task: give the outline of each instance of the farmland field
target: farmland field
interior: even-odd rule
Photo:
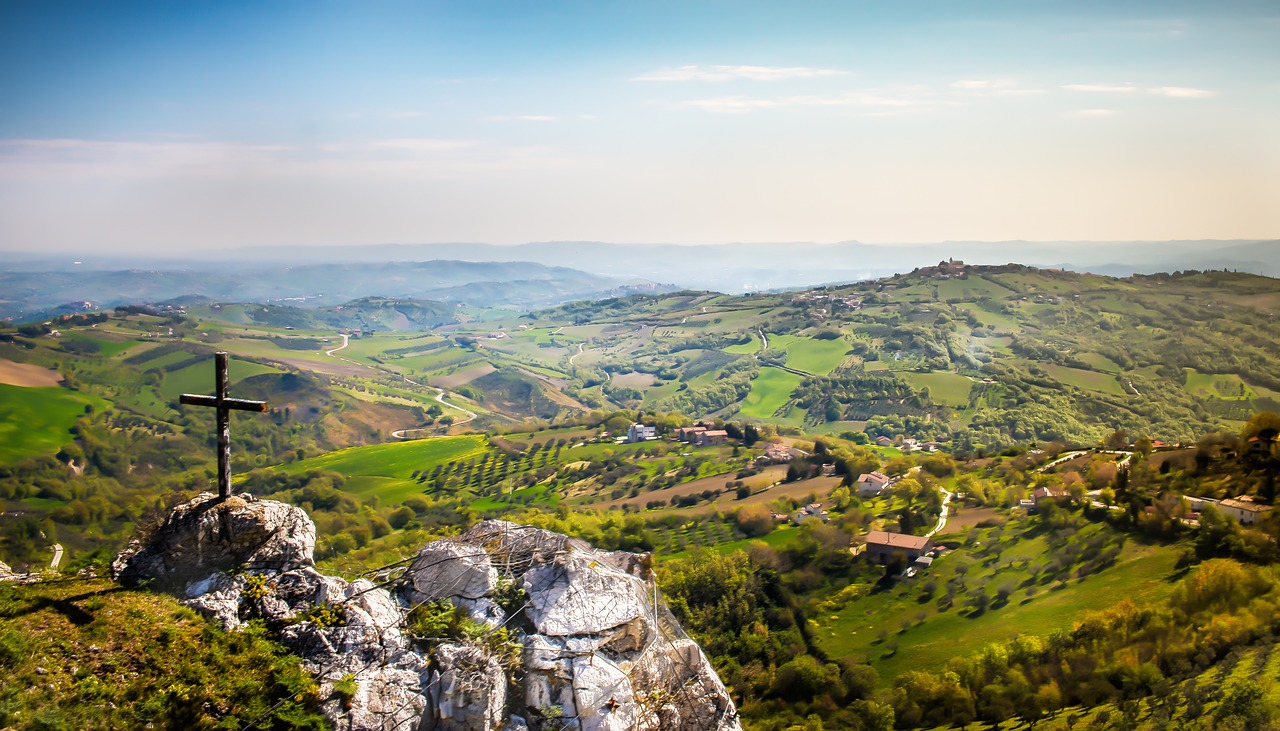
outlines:
[[[57,387],[25,387],[0,384],[0,462],[10,462],[27,457],[52,453],[63,445],[72,442],[72,437],[68,431],[89,404],[100,410],[106,403],[100,398]]]
[[[332,470],[348,477],[371,476],[408,478],[413,471],[431,467],[435,464],[473,457],[487,451],[486,438],[482,435],[463,435],[457,436],[348,448],[286,465],[278,469],[291,473],[300,473],[312,469]]]
[[[828,374],[842,363],[849,349],[849,343],[842,338],[831,340],[822,340],[792,335],[783,335],[769,337],[769,349],[781,349],[787,351],[787,365],[798,370],[819,375]]]
[[[975,543],[937,559],[931,569],[888,590],[872,591],[870,586],[845,606],[820,618],[816,638],[833,658],[867,658],[886,678],[908,669],[941,670],[949,658],[973,652],[987,644],[1008,639],[1017,634],[1046,636],[1057,629],[1069,629],[1078,612],[1105,609],[1125,597],[1141,602],[1159,599],[1170,592],[1178,551],[1174,548],[1129,543],[1123,547],[1115,564],[1084,577],[1050,582],[1046,573],[1036,574],[1037,565],[1048,561],[1048,545],[1043,537],[1012,539],[1007,534],[999,540],[1002,552],[993,569],[982,557],[986,555]],[[929,581],[941,588],[961,564],[970,566],[963,583],[989,593],[997,584],[1012,588],[1008,603],[978,613],[964,607],[965,595],[958,595],[956,604],[942,611],[932,599],[919,600]],[[985,546],[1005,529],[997,527],[978,531]],[[1096,524],[1081,531],[1084,536],[1109,530]]]
[[[203,360],[167,374],[159,390],[160,395],[167,400],[175,399],[182,393],[211,393],[214,389],[214,370],[211,360]],[[229,357],[228,368],[229,384],[234,384],[252,376],[280,371],[272,367]]]
[[[741,414],[747,418],[768,419],[790,399],[791,394],[802,380],[801,376],[774,368],[766,367],[761,369],[742,405]]]
[[[1214,398],[1230,400],[1247,400],[1257,398],[1257,393],[1246,384],[1237,374],[1213,374],[1201,373],[1193,369],[1186,368],[1186,375],[1185,390],[1200,398]]]
[[[57,387],[62,378],[58,371],[31,364],[0,359],[0,383],[20,387]]]
[[[1041,367],[1055,379],[1064,383],[1086,390],[1090,390],[1119,395],[1124,395],[1124,390],[1113,375],[1063,366],[1050,363],[1041,363]]]
[[[920,373],[908,371],[900,371],[895,374],[909,383],[915,388],[919,389],[928,388],[930,392],[930,398],[933,402],[948,406],[961,408],[969,405],[969,394],[973,385],[973,381],[966,377],[958,374],[947,372],[940,372]]]

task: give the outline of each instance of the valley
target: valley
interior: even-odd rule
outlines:
[[[1270,650],[1261,608],[1276,595],[1275,449],[1278,336],[1266,326],[1280,302],[1275,280],[1220,272],[1111,278],[1022,267],[958,268],[954,265],[883,280],[798,291],[731,296],[710,292],[644,294],[523,311],[466,307],[467,315],[428,328],[405,313],[440,310],[435,303],[357,300],[338,307],[355,326],[327,327],[292,307],[216,303],[130,305],[0,330],[4,449],[0,454],[0,558],[16,569],[38,571],[55,541],[67,552],[61,572],[98,572],[138,526],[154,522],[172,503],[213,486],[211,420],[177,405],[178,394],[210,392],[214,350],[229,352],[231,394],[269,402],[268,414],[232,417],[234,490],[303,507],[316,523],[319,567],[347,578],[396,572],[424,542],[494,517],[574,535],[604,549],[652,552],[660,586],[680,621],[708,652],[752,729],[783,729],[818,718],[830,728],[868,728],[866,719],[889,713],[899,728],[1131,716],[1136,723],[1216,709],[1224,687],[1212,668]],[[1184,642],[1120,632],[1092,666],[1057,667],[1052,658],[1080,650],[1088,623],[1143,622],[1189,634]],[[864,553],[874,531],[921,537],[933,529],[948,497],[947,518],[924,564],[879,563]],[[1247,596],[1204,599],[1233,622],[1206,641],[1185,606],[1216,570],[1254,587]],[[1214,507],[1244,496],[1264,518],[1245,526]],[[1158,705],[1156,687],[1175,688],[1190,701]],[[889,487],[864,493],[860,479],[884,474]],[[1263,692],[1280,694],[1280,678],[1258,677]],[[628,438],[638,426],[652,427],[654,438]]]

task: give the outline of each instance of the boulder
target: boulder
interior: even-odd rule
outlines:
[[[426,545],[419,552],[403,578],[409,583],[403,590],[404,595],[413,603],[449,598],[476,600],[482,599],[492,591],[498,580],[498,574],[484,548],[459,541],[449,540],[437,540]]]
[[[555,556],[550,562],[531,568],[523,577],[523,584],[530,597],[528,612],[537,631],[542,634],[564,636],[602,633],[641,618],[647,614],[649,589],[641,579],[604,563],[590,553],[582,550]]]
[[[174,509],[165,521],[147,535],[134,539],[112,564],[113,577],[126,586],[136,586],[145,580],[160,589],[183,590],[188,583],[203,580],[216,573],[238,570],[266,570],[279,572],[314,564],[315,526],[302,509],[279,502],[257,499],[245,493],[220,502],[212,493],[203,493]]]

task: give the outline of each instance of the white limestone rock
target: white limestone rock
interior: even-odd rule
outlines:
[[[437,682],[433,684],[435,715],[425,726],[430,731],[498,731],[503,728],[506,699],[507,677],[501,665],[482,648],[471,644],[444,644],[436,648],[435,659],[439,666]]]
[[[552,563],[536,566],[525,573],[523,585],[530,597],[529,615],[537,631],[542,634],[558,636],[583,635],[601,633],[646,616],[648,589],[643,581],[634,576],[602,563],[590,554],[572,552],[556,557]]]
[[[456,598],[474,601],[482,599],[492,591],[498,580],[498,575],[484,547],[453,540],[436,540],[421,548],[405,576],[409,583],[404,592],[407,599],[413,604],[447,598]]]
[[[636,703],[631,682],[626,673],[600,654],[576,658],[573,663],[573,687],[578,720],[583,731],[627,731],[641,727],[641,709]]]

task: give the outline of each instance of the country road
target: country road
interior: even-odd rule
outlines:
[[[578,357],[584,353],[584,347],[582,343],[577,343],[579,352],[571,356],[569,360],[569,365],[574,365],[574,360]]]
[[[401,378],[405,382],[421,387],[432,389],[437,392],[434,400],[445,407],[453,409],[466,415],[466,418],[453,422],[453,426],[466,423],[477,418],[476,414],[464,408],[445,401],[446,391],[437,387],[417,382],[403,375],[386,370],[371,367],[365,364],[335,354],[349,346],[349,335],[341,334],[343,341],[341,346],[325,351],[326,355],[342,361]],[[392,437],[398,439],[406,439],[406,432],[423,430],[419,428],[395,430],[391,433]]]

